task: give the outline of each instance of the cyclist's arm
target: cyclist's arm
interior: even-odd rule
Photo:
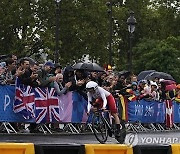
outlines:
[[[98,88],[100,94],[103,101],[103,108],[106,108],[107,102],[106,96],[104,90],[103,92],[103,88],[101,89],[102,88]]]
[[[90,93],[88,91],[87,95],[88,97],[88,101],[87,112],[89,112],[91,108],[92,97]]]

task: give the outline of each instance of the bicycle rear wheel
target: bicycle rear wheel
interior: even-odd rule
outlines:
[[[104,143],[107,141],[108,133],[108,129],[104,119],[102,115],[100,114],[102,113],[94,113],[92,120],[92,128],[95,136],[98,141],[103,144]]]

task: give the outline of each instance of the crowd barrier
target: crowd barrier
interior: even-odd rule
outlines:
[[[105,145],[101,144],[86,144],[85,147],[85,154],[133,154],[133,150],[131,146],[124,145],[112,144],[103,144]]]
[[[53,88],[49,88],[44,89],[40,88],[37,89],[25,87],[22,91],[17,93],[17,88],[16,91],[16,98],[15,95],[15,87],[6,85],[4,86],[0,86],[0,122],[20,122],[29,123],[51,123],[55,122],[70,123],[83,123],[90,122],[86,114],[87,102],[79,93],[75,92],[68,92],[67,94],[57,97],[54,92]],[[166,114],[172,114],[174,124],[175,123],[180,123],[180,103],[174,102],[173,103],[172,107],[167,109],[165,102],[149,101],[145,100],[136,101],[128,102],[127,108],[128,116],[127,121],[133,122],[150,123],[165,123]]]
[[[1,143],[0,146],[0,153],[7,154],[57,154],[61,154],[59,153],[68,154],[118,154],[180,154],[180,144],[164,145],[137,145],[133,147],[128,145],[114,144],[87,144],[83,145],[75,144],[43,144],[23,143]]]
[[[32,143],[0,143],[0,153],[3,154],[35,154],[34,149],[34,144]]]
[[[171,147],[172,154],[180,154],[180,144],[172,144]]]

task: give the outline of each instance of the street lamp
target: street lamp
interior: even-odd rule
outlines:
[[[133,34],[135,30],[135,26],[137,23],[135,18],[134,17],[134,13],[132,10],[130,13],[130,16],[127,20],[128,29],[129,33],[129,45],[128,58],[127,56],[128,60],[127,58],[128,62],[128,71],[132,72],[132,44]]]
[[[58,63],[59,59],[59,14],[60,10],[59,9],[59,5],[61,1],[62,0],[55,0],[56,4],[56,24],[55,39],[55,47],[54,56],[54,60],[55,64]]]
[[[112,27],[112,23],[113,25],[112,20],[112,0],[110,0],[110,1],[106,3],[107,7],[108,7],[109,21],[109,63],[112,67],[112,31],[113,33]]]

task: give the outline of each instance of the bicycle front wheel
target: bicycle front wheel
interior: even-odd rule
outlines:
[[[104,143],[107,141],[108,133],[108,131],[106,123],[103,116],[99,113],[94,113],[92,120],[92,128],[95,136],[98,141],[103,144]]]

